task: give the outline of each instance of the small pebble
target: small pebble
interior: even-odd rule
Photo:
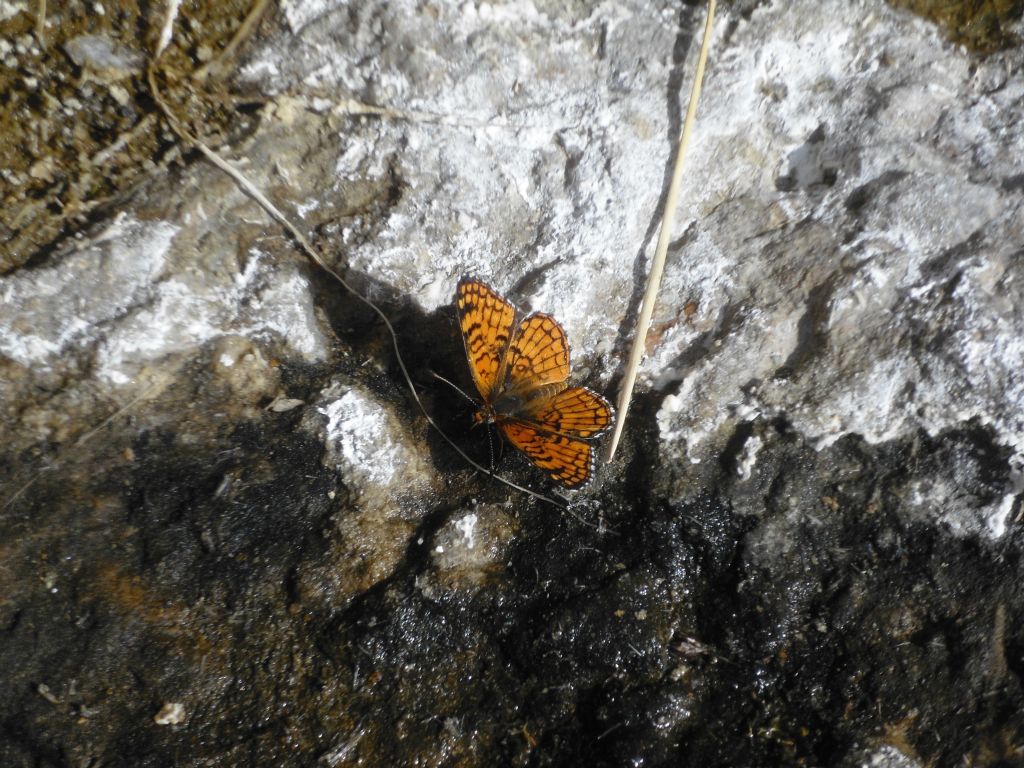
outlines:
[[[167,725],[176,725],[183,722],[185,718],[185,710],[183,704],[176,702],[168,702],[163,705],[157,714],[153,718],[155,723],[162,726]]]
[[[124,106],[128,104],[131,98],[127,89],[119,85],[111,85],[109,91],[111,96],[119,105]]]

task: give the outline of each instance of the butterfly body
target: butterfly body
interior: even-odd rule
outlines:
[[[569,386],[569,350],[564,331],[554,318],[544,313],[532,313],[516,323],[518,314],[513,305],[482,281],[474,278],[463,278],[457,287],[456,304],[471,373],[482,401],[481,407],[474,415],[474,424],[493,424],[512,445],[521,451],[537,466],[566,488],[575,488],[589,481],[593,471],[593,453],[589,440],[604,431],[612,422],[613,411],[605,399],[588,388]]]

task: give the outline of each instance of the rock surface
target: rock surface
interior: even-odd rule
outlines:
[[[474,473],[416,407],[380,319],[312,264],[249,197],[197,154],[156,166],[108,216],[28,258],[17,236],[0,275],[0,637],[0,762],[4,765],[792,765],[1014,765],[1024,749],[1021,502],[1024,484],[1024,53],[1018,46],[982,58],[950,44],[934,26],[879,2],[828,3],[728,3],[721,10],[666,276],[622,450],[563,511]],[[665,2],[283,2],[248,43],[224,92],[249,127],[219,149],[296,222],[348,281],[387,312],[420,399],[458,447],[511,480],[551,493],[536,470],[471,426],[471,406],[432,373],[472,389],[450,299],[461,274],[481,275],[522,307],[555,314],[572,340],[574,380],[611,394],[617,385],[660,216],[703,16],[699,7]],[[72,3],[48,25],[76,55],[151,50],[152,42],[81,29]],[[134,61],[81,78],[142,88]],[[172,41],[198,41],[202,25],[182,10]],[[13,25],[28,9],[6,4],[0,20]]]

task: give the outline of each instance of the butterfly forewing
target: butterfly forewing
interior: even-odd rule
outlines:
[[[489,403],[494,397],[502,371],[516,314],[514,306],[481,281],[464,277],[458,284],[456,300],[460,324],[471,372],[476,386],[482,398]]]
[[[591,476],[593,463],[591,447],[587,442],[568,436],[555,434],[539,428],[531,423],[519,420],[498,421],[498,426],[510,443],[527,455],[538,468],[548,473],[552,479],[569,489],[577,487],[587,482]]]
[[[549,396],[538,398],[528,403],[522,415],[553,432],[564,435],[587,438],[594,437],[610,425],[613,412],[609,403],[600,395],[584,387],[569,387]]]
[[[561,384],[567,380],[570,372],[568,343],[564,331],[556,320],[547,314],[535,313],[525,318],[516,329],[509,346],[503,390],[512,393],[523,393],[552,384]]]

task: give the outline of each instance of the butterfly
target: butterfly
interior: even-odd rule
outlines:
[[[456,305],[471,374],[483,404],[474,417],[474,423],[494,424],[508,441],[555,481],[568,489],[577,488],[589,480],[594,470],[594,456],[588,439],[596,437],[610,425],[614,417],[613,409],[602,396],[585,387],[567,386],[570,371],[568,342],[564,330],[554,318],[545,313],[532,313],[516,323],[518,314],[512,304],[481,280],[467,277],[459,281],[456,293]]]

